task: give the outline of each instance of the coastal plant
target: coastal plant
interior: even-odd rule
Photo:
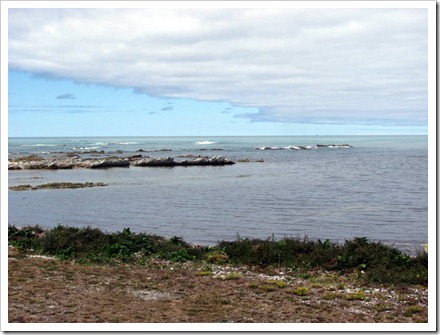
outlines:
[[[362,281],[393,285],[416,284],[426,286],[428,282],[428,253],[421,249],[416,256],[410,256],[392,247],[376,242],[371,242],[363,237],[347,241],[343,244],[336,244],[329,241],[312,241],[307,238],[285,238],[277,242],[273,236],[265,240],[260,239],[238,238],[234,241],[223,241],[212,247],[193,246],[176,236],[169,239],[163,237],[132,232],[128,227],[116,233],[106,233],[97,228],[87,227],[80,228],[59,225],[47,230],[34,226],[19,228],[9,225],[8,230],[9,244],[21,250],[26,250],[84,263],[99,263],[103,264],[117,262],[144,264],[148,258],[153,257],[175,262],[195,261],[216,264],[230,263],[240,265],[258,266],[262,272],[272,273],[274,269],[284,267],[290,274],[307,280],[315,270],[336,271],[340,275],[356,273],[361,274],[357,279]]]
[[[346,300],[350,301],[357,300],[364,301],[366,300],[366,296],[365,292],[361,290],[361,291],[356,292],[348,294],[345,297]]]
[[[322,295],[322,299],[329,301],[334,300],[336,299],[337,295],[335,292],[327,292]]]
[[[33,227],[29,226],[21,228],[18,228],[12,225],[8,225],[8,239],[10,244],[15,247],[21,250],[30,249],[38,249],[38,237],[45,231],[37,225]]]
[[[275,286],[267,284],[261,284],[263,285],[258,285],[258,287],[257,287],[259,291],[270,292],[275,291],[278,289]]]
[[[272,285],[279,288],[283,288],[287,286],[287,283],[283,281],[279,280],[266,280],[265,283],[271,285]]]
[[[242,274],[237,272],[232,272],[225,275],[224,279],[227,280],[237,280],[241,278],[242,278]]]
[[[209,263],[222,264],[226,263],[229,259],[228,255],[225,252],[217,250],[218,251],[213,251],[206,254],[206,261]]]
[[[298,287],[291,291],[294,294],[298,296],[305,296],[309,294],[309,288],[303,286],[299,286],[301,287]]]
[[[411,305],[405,308],[405,310],[403,314],[404,316],[409,317],[413,316],[413,314],[420,313],[424,310],[423,309],[420,305],[414,305],[416,304],[412,305]]]

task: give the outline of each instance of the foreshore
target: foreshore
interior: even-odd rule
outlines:
[[[89,265],[79,264],[73,261],[63,261],[53,257],[25,254],[10,247],[8,265],[8,320],[13,323],[57,323],[61,322],[82,323],[228,323],[426,323],[428,319],[428,288],[417,285],[396,286],[366,283],[357,271],[344,274],[326,271],[310,270],[293,274],[282,268],[271,267],[265,268],[189,262],[182,263],[153,259],[144,264]]]
[[[91,228],[72,228],[59,226],[47,232],[38,227],[17,228],[9,226],[9,322],[135,322],[139,323],[176,322],[279,322],[283,323],[380,322],[428,322],[427,273],[427,252],[411,258],[388,247],[359,238],[340,246],[327,241],[287,240],[278,241],[245,239],[232,242],[223,242],[213,247],[193,246],[176,237],[170,239],[142,234],[135,234],[126,229],[119,233],[106,234]],[[388,263],[388,274],[379,265]],[[375,257],[367,259],[368,253]]]

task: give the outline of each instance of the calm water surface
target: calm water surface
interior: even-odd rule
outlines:
[[[9,223],[18,226],[38,224],[43,227],[52,227],[58,224],[97,227],[107,231],[117,231],[129,226],[132,231],[150,233],[168,237],[181,236],[187,241],[202,244],[214,244],[221,240],[234,240],[238,236],[244,237],[267,238],[274,234],[277,239],[287,236],[327,239],[342,242],[346,239],[364,236],[374,241],[382,241],[412,253],[428,240],[427,189],[427,136],[384,136],[314,137],[171,137],[167,138],[141,137],[117,138],[9,138],[9,158],[31,154],[54,155],[60,152],[100,150],[122,156],[132,155],[142,148],[144,156],[157,157],[187,155],[222,156],[236,160],[247,158],[251,160],[263,159],[264,163],[250,162],[221,167],[119,168],[100,170],[81,169],[50,171],[37,170],[9,171],[9,186],[24,184],[35,185],[57,181],[74,182],[104,182],[110,184],[105,187],[67,190],[9,191]],[[350,144],[353,148],[312,148],[317,144]],[[309,150],[291,150],[288,146],[311,146]],[[266,147],[280,150],[259,150]]]

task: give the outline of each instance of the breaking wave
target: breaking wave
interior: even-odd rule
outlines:
[[[196,144],[194,145],[208,145],[217,143],[218,142],[208,141],[199,141],[194,143]]]
[[[316,144],[318,145],[308,146],[297,146],[277,147],[278,146],[272,147],[258,147],[254,149],[258,150],[306,150],[324,148],[352,148],[352,146],[348,144]]]

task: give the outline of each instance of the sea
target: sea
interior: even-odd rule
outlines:
[[[25,184],[36,185],[54,182],[104,182],[108,186],[77,189],[8,191],[8,222],[16,226],[37,225],[48,229],[59,224],[78,227],[92,226],[112,233],[129,227],[132,232],[140,232],[168,237],[177,236],[188,242],[201,245],[214,245],[221,241],[230,241],[239,238],[281,239],[286,237],[328,240],[339,243],[357,237],[366,237],[371,241],[388,244],[413,255],[428,241],[428,136],[261,136],[257,137],[94,137],[8,138],[8,159],[35,154],[43,157],[78,151],[85,157],[119,156],[124,157],[140,154],[151,157],[208,156],[222,156],[236,161],[236,165],[214,166],[138,167],[99,169],[43,170],[10,170],[8,174],[8,186]]]

